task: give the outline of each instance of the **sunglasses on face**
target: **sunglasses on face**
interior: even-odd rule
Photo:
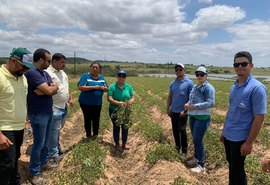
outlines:
[[[182,71],[184,70],[181,68],[177,68],[176,70],[175,68],[175,72]]]
[[[22,62],[14,58],[16,61],[22,65],[24,70],[28,70],[29,68],[25,66]]]
[[[196,77],[200,77],[198,76],[203,77],[206,75],[203,73],[196,73],[196,75],[195,73]]]
[[[120,78],[126,78],[126,75],[120,74],[117,76]]]
[[[249,62],[242,62],[238,63],[235,63],[233,64],[234,68],[238,68],[241,64],[242,67],[244,67],[248,66]]]

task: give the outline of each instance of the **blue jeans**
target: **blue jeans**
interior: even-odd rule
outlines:
[[[203,138],[206,131],[209,126],[210,122],[210,118],[206,120],[198,120],[192,117],[190,117],[190,127],[193,140],[194,147],[195,151],[195,157],[198,161],[198,164],[203,167],[204,167],[205,159],[205,152],[203,144]]]
[[[44,113],[42,114],[32,115],[28,115],[28,116],[30,120],[33,131],[33,144],[30,156],[30,166],[29,164],[30,174],[33,176],[40,175],[41,165],[46,165],[48,162],[48,155],[49,149],[50,139],[52,124],[52,113]]]
[[[59,143],[60,131],[64,126],[67,114],[67,105],[65,109],[61,109],[54,107],[53,108],[52,128],[51,135],[50,143],[49,156],[51,157],[55,157],[59,156],[60,145]]]
[[[113,136],[115,144],[115,145],[119,145],[120,135],[120,126],[117,126],[116,124],[117,118],[116,116],[112,118],[111,118],[112,122],[113,126]],[[127,143],[128,135],[128,129],[126,128],[122,125],[121,124],[122,134],[122,144],[126,144]],[[111,117],[111,115],[113,112],[113,110],[111,109],[109,109],[109,116]]]
[[[4,150],[0,150],[0,173],[1,185],[19,185],[20,183],[20,176],[18,172],[18,160],[20,157],[20,149],[23,142],[23,138],[24,130],[12,131],[3,131],[2,129],[2,133],[13,143],[8,149]]]

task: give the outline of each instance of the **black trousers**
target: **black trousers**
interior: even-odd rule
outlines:
[[[172,113],[171,121],[172,125],[173,134],[175,142],[176,148],[178,150],[180,150],[182,147],[182,153],[187,153],[188,144],[187,141],[186,125],[187,121],[187,116],[183,117],[180,117],[180,113]]]
[[[20,130],[18,131],[2,131],[2,132],[13,144],[8,149],[4,150],[0,150],[0,180],[1,180],[0,184],[3,185],[19,185],[20,183],[20,177],[18,173],[18,160],[20,157],[20,148],[23,142],[23,138],[24,130]]]
[[[225,138],[224,139],[224,147],[225,145],[226,158],[229,164],[229,185],[247,185],[247,180],[245,171],[244,167],[245,163],[245,156],[241,156],[240,148],[245,141],[233,142],[235,141],[230,141]]]
[[[84,118],[84,125],[86,133],[86,137],[91,137],[92,135],[92,128],[93,130],[93,136],[97,136],[99,131],[100,121],[100,114],[102,106],[103,105],[89,105],[81,104],[80,102],[80,106],[82,110]]]

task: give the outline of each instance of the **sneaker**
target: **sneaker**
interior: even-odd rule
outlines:
[[[193,168],[198,166],[198,160],[197,159],[193,157],[193,158],[189,160],[186,162],[186,166],[189,168]]]
[[[199,165],[196,165],[198,166],[190,169],[192,172],[199,173],[205,173],[205,168]]]
[[[53,157],[50,157],[49,162],[52,163],[58,163],[65,157],[63,155],[59,156],[61,155]]]
[[[35,176],[33,176],[30,180],[31,184],[36,185],[42,185],[47,184],[46,180],[42,177],[39,175]]]

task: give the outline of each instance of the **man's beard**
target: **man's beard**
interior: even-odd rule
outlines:
[[[23,73],[24,72],[18,71],[14,74],[18,77],[19,77],[23,75]]]

